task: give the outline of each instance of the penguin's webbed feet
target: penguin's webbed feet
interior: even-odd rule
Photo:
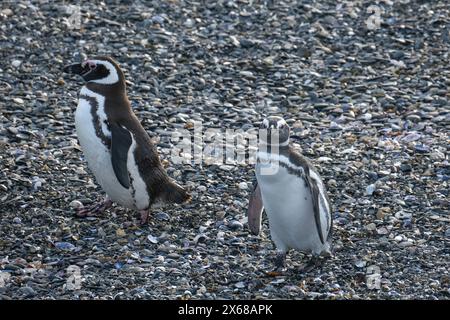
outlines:
[[[147,209],[145,210],[141,210],[139,211],[140,215],[140,224],[141,226],[147,224],[149,217],[149,210]]]
[[[277,251],[277,253],[274,259],[274,261],[275,269],[271,271],[267,271],[266,274],[269,277],[275,277],[282,276],[285,272],[287,270],[285,266],[286,256],[286,252],[281,251]]]
[[[85,207],[77,209],[76,216],[79,217],[85,217],[94,216],[103,212],[112,206],[112,202],[113,201],[108,198],[105,199],[99,203],[93,205],[86,208]]]
[[[286,270],[285,264],[286,258],[286,252],[278,251],[274,259],[275,268],[273,271],[269,271],[265,274],[270,277],[275,277],[283,275]]]
[[[284,252],[278,251],[275,258],[275,266],[277,269],[281,269],[285,268],[286,260],[286,252]]]
[[[312,257],[309,262],[302,266],[299,271],[304,272],[302,273],[307,273],[311,271],[322,264],[323,261],[317,256],[312,256]]]

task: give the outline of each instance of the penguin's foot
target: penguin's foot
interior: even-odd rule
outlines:
[[[285,270],[286,258],[286,252],[278,251],[275,258],[275,265],[276,269],[275,270],[279,272]]]
[[[144,225],[147,224],[149,216],[149,211],[148,209],[146,210],[141,210],[139,211],[140,215],[140,225]]]
[[[270,271],[266,272],[266,275],[270,277],[275,277],[282,276],[286,271],[287,270],[285,266],[286,256],[286,252],[281,251],[277,251],[277,253],[274,260],[275,268],[273,271]]]
[[[102,201],[103,202],[98,203],[86,208],[81,208],[77,210],[76,215],[78,217],[85,217],[94,216],[103,212],[112,206],[112,200],[108,198],[107,198]]]
[[[299,271],[304,272],[302,273],[307,273],[311,271],[322,264],[322,259],[316,256],[313,256],[308,263],[302,266]]]

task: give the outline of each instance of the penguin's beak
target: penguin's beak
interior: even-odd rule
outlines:
[[[83,67],[81,63],[74,63],[76,64],[71,64],[66,66],[63,68],[63,72],[71,74],[75,74],[83,76],[85,74],[90,71],[90,69],[88,65],[86,65]]]

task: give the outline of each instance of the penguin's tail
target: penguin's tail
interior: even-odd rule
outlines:
[[[182,187],[174,182],[170,181],[172,182],[168,183],[167,187],[164,194],[164,200],[167,202],[180,204],[191,201],[191,195]]]

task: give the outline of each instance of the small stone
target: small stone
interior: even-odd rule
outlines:
[[[332,179],[330,179],[331,180],[328,180],[327,184],[330,188],[334,188],[338,185],[337,184],[336,180]]]
[[[68,242],[55,242],[55,247],[61,250],[70,251],[74,250],[75,248],[76,247],[72,244]]]
[[[74,200],[70,202],[69,206],[74,209],[80,209],[84,207],[84,206],[81,202],[77,200]]]
[[[366,194],[370,196],[372,196],[376,189],[376,188],[375,184],[370,184],[372,185],[367,186],[366,190]]]
[[[248,188],[248,186],[246,182],[243,182],[239,183],[239,189],[243,190],[247,190]]]
[[[270,282],[272,284],[280,284],[285,282],[286,280],[283,278],[280,278],[276,279]]]
[[[201,285],[197,290],[197,294],[205,294],[207,292],[207,288],[203,285]]]
[[[240,75],[247,78],[252,78],[254,77],[252,72],[248,71],[240,71]]]
[[[377,229],[377,233],[380,235],[385,235],[389,233],[389,231],[386,227],[382,227]]]
[[[263,59],[263,63],[267,65],[268,66],[272,66],[274,63],[273,58],[271,57],[267,57]]]
[[[402,247],[409,247],[414,245],[414,241],[410,239],[405,240],[407,241],[403,241],[399,243],[399,246]]]
[[[184,22],[184,26],[188,28],[192,28],[194,25],[194,20],[189,18]]]
[[[287,291],[292,293],[296,293],[300,291],[300,288],[298,286],[292,285],[288,285],[283,288],[283,289]]]
[[[24,100],[21,98],[13,98],[13,101],[18,104],[24,104]]]
[[[206,241],[205,240],[207,239],[207,236],[204,234],[200,234],[196,236],[193,240],[195,244],[201,243]]]
[[[217,234],[217,241],[222,242],[224,241],[225,232],[221,231],[220,230]]]
[[[402,138],[401,137],[401,141],[408,143],[411,142],[419,140],[422,136],[416,132],[412,132]]]
[[[7,8],[6,8],[2,10],[1,9],[0,13],[3,15],[8,17],[13,15],[13,11],[11,9]]]
[[[145,269],[141,267],[130,265],[126,264],[128,265],[124,265],[122,269],[123,271],[131,273],[140,273],[145,271]]]
[[[417,197],[413,195],[408,195],[404,197],[404,199],[407,204],[411,204],[417,201]]]
[[[20,292],[26,296],[24,297],[33,297],[37,294],[35,290],[32,288],[28,286],[25,286],[20,288]]]
[[[166,221],[170,220],[170,216],[167,213],[163,212],[159,212],[155,215],[156,219],[157,219],[161,221]]]
[[[172,252],[174,253],[170,253],[166,256],[169,258],[174,259],[179,259],[180,257],[180,255],[176,253]]]
[[[17,217],[16,216],[13,220],[13,223],[16,224],[21,224],[22,222],[21,218]]]
[[[421,144],[415,145],[415,148],[414,148],[416,152],[421,153],[428,153],[430,151],[429,146]]]
[[[411,229],[412,227],[412,223],[411,219],[404,219],[402,223],[402,227],[407,229]]]
[[[123,229],[119,228],[116,230],[116,236],[120,238],[123,237],[127,236],[126,235],[126,233]]]
[[[11,63],[11,65],[15,68],[17,68],[21,65],[22,61],[18,60],[13,60]]]
[[[158,238],[151,235],[148,235],[147,238],[147,240],[151,243],[155,244],[158,243]]]
[[[412,115],[408,115],[407,118],[407,120],[414,122],[418,122],[421,121],[421,117],[417,115],[413,114]]]
[[[334,130],[338,131],[339,130],[343,130],[343,127],[335,122],[331,122],[329,128],[331,129],[329,130]]]
[[[411,172],[412,170],[412,166],[410,164],[406,164],[404,163],[400,165],[400,170],[403,172]]]
[[[447,228],[446,232],[445,230],[445,236],[446,238],[450,238],[450,228]]]
[[[99,237],[104,238],[106,235],[106,233],[102,227],[99,227],[97,231],[97,232],[99,236]]]
[[[60,78],[57,80],[57,85],[61,86],[65,85],[65,83],[64,79]]]
[[[164,19],[165,21],[164,17],[163,17],[159,15],[155,15],[157,16],[153,16],[151,19],[152,23],[154,23],[162,25],[164,24]]]
[[[219,211],[217,211],[216,214],[216,218],[219,220],[221,220],[225,217],[226,213],[225,211],[221,210]]]
[[[377,214],[376,215],[377,219],[382,220],[383,220],[385,216],[389,213],[390,213],[391,209],[388,207],[382,207],[377,210]]]
[[[241,222],[234,220],[232,221],[228,224],[228,226],[229,228],[236,231],[237,230],[242,230],[243,228],[243,224]]]
[[[366,230],[371,231],[377,230],[376,229],[376,225],[375,223],[371,223],[365,226]]]
[[[240,45],[240,43],[238,39],[234,36],[230,36],[231,43],[236,47],[239,47]]]
[[[367,264],[367,262],[362,260],[359,260],[355,262],[355,266],[358,268],[362,268],[366,266]]]
[[[40,247],[39,246],[35,246],[31,245],[28,249],[30,253],[37,253],[40,249]]]
[[[403,211],[398,211],[400,212],[395,213],[395,217],[398,219],[411,219],[412,215],[411,213]]]
[[[430,158],[437,161],[442,160],[444,160],[446,156],[444,153],[439,151],[440,150],[436,150],[434,151],[430,154]]]
[[[186,298],[188,298],[192,296],[192,294],[189,290],[185,290],[187,291],[184,291],[183,296]]]

